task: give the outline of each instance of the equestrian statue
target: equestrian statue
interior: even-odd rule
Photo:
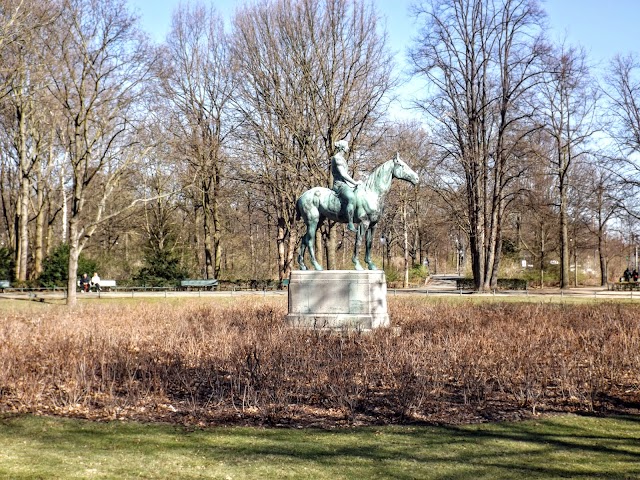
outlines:
[[[323,270],[315,258],[314,243],[317,229],[325,219],[348,224],[348,229],[356,233],[356,240],[352,259],[356,270],[364,270],[358,259],[362,237],[365,236],[365,262],[370,270],[378,269],[371,259],[371,248],[375,227],[382,215],[385,197],[389,190],[393,179],[396,178],[407,181],[414,185],[418,183],[419,177],[398,155],[375,168],[364,182],[354,180],[348,172],[344,153],[348,152],[348,142],[341,140],[334,144],[336,151],[331,160],[331,170],[333,177],[333,189],[322,187],[314,187],[304,192],[296,202],[297,217],[303,219],[307,228],[299,250],[298,263],[301,270],[307,270],[304,260],[305,253],[308,249],[311,262],[315,270]]]

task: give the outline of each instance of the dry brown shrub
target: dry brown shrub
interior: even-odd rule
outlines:
[[[287,328],[284,319],[286,311],[282,300],[235,300],[232,305],[140,303],[136,305],[86,304],[72,311],[62,306],[51,306],[47,311],[11,313],[0,323],[0,407],[5,411],[41,412],[101,419],[127,418],[201,424],[231,423],[314,424],[408,422],[419,421],[452,423],[523,417],[541,411],[636,411],[640,405],[640,321],[637,307],[629,304],[591,304],[587,305],[438,303],[406,298],[389,301],[394,327],[369,333],[306,331]]]

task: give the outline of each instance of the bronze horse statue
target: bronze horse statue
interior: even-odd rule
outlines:
[[[371,260],[371,248],[375,227],[382,215],[385,197],[389,190],[393,179],[398,178],[416,185],[419,180],[418,175],[396,154],[395,158],[387,161],[375,168],[363,183],[355,188],[356,203],[353,221],[357,224],[356,239],[352,260],[356,270],[364,270],[358,258],[363,234],[366,240],[365,261],[370,271],[378,269]],[[307,270],[304,260],[305,251],[308,250],[311,261],[315,270],[322,270],[315,257],[314,244],[317,228],[326,219],[346,224],[348,220],[338,196],[333,190],[323,187],[314,187],[304,192],[296,202],[297,218],[302,218],[306,225],[307,229],[301,243],[298,258],[298,263],[301,270]]]

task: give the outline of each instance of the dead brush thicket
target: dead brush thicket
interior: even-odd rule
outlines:
[[[179,422],[193,425],[247,423],[322,425],[425,421],[450,423],[519,418],[539,412],[574,411],[636,411],[640,405],[640,322],[638,307],[626,304],[589,304],[581,305],[470,303],[430,303],[417,299],[391,299],[390,304],[391,321],[401,329],[381,329],[368,334],[291,330],[284,325],[285,306],[278,302],[266,304],[242,299],[229,306],[194,304],[170,305],[143,303],[135,306],[88,304],[70,312],[63,305],[38,316],[15,313],[0,321],[0,408],[5,411],[50,413],[100,419],[123,418]]]

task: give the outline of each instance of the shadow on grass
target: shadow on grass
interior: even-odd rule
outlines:
[[[147,425],[132,423],[101,423],[29,416],[4,417],[0,424],[0,477],[5,478],[76,478],[90,475],[94,478],[225,478],[390,478],[401,479],[424,478],[640,478],[640,418],[628,416],[605,418],[564,415],[526,422],[434,427],[371,427],[335,430],[297,429],[265,429],[238,427],[191,430],[164,425]]]

